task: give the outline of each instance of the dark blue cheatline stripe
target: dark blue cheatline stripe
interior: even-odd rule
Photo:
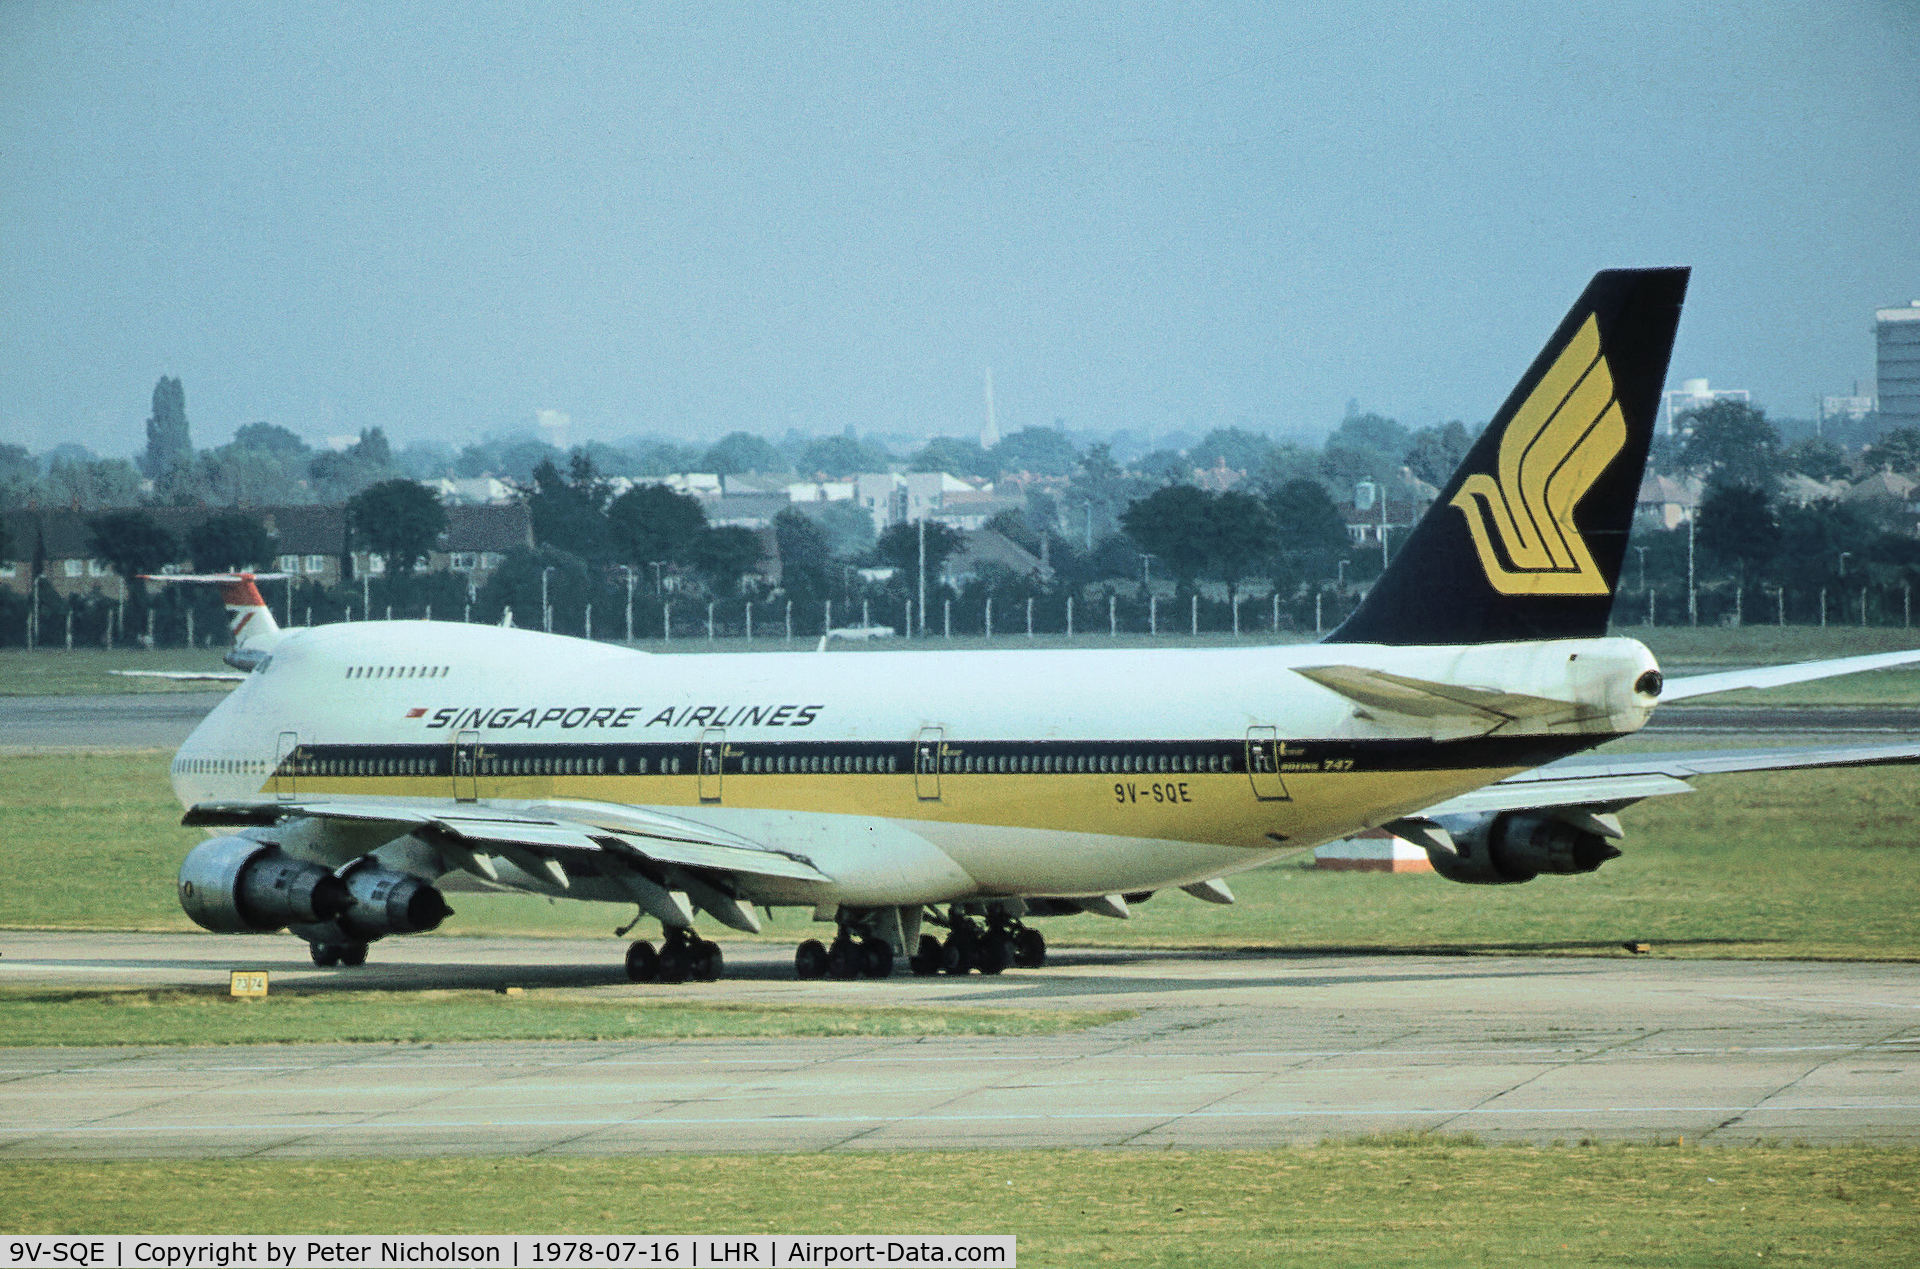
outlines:
[[[1248,771],[1248,744],[1244,738],[1187,741],[973,741],[950,739],[940,746],[938,762],[941,774],[1234,774]],[[1288,740],[1280,742],[1276,761],[1280,774],[1361,773],[1533,767],[1593,746],[1595,737],[1486,737],[1446,742],[1411,740]],[[703,745],[697,741],[512,743],[482,741],[474,752],[479,777],[598,775],[691,775],[699,772]],[[909,742],[727,740],[719,757],[722,775],[912,774],[919,745]],[[318,778],[453,777],[456,749],[450,739],[409,744],[304,744],[282,764],[278,774]]]

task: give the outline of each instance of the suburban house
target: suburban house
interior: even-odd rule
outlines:
[[[4,522],[12,559],[0,563],[0,584],[22,594],[29,590],[36,567],[56,592],[64,596],[100,593],[117,596],[121,580],[93,554],[90,521],[103,512],[60,510],[6,512]],[[278,547],[273,569],[303,580],[330,587],[352,576],[384,574],[386,562],[364,549],[350,549],[344,506],[305,505],[237,509],[259,519]],[[448,528],[424,566],[430,571],[447,570],[471,575],[476,584],[483,583],[511,549],[533,545],[530,511],[523,503],[447,506]],[[182,545],[181,558],[161,568],[164,573],[190,571],[184,545],[189,531],[207,519],[237,510],[229,507],[157,507],[144,510]]]

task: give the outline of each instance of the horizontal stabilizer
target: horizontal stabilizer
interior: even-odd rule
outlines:
[[[1418,718],[1471,718],[1498,724],[1519,719],[1560,717],[1571,721],[1592,714],[1592,708],[1580,703],[1511,692],[1424,680],[1369,668],[1345,665],[1329,665],[1297,668],[1296,673],[1363,706]]]
[[[1890,744],[1608,755],[1591,754],[1569,757],[1477,789],[1420,812],[1420,817],[1577,807],[1615,809],[1646,798],[1693,791],[1687,780],[1700,776],[1758,771],[1920,763],[1920,742],[1899,742]],[[1618,825],[1603,814],[1580,826],[1606,837],[1618,837]]]
[[[1920,649],[1915,649],[1824,660],[1712,673],[1667,680],[1661,692],[1662,702],[1670,702],[1736,690],[1766,688],[1912,664],[1920,661]]]

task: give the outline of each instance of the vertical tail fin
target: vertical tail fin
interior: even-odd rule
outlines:
[[[265,652],[282,632],[256,585],[256,581],[284,579],[287,575],[278,573],[228,573],[224,574],[197,574],[145,575],[144,580],[162,583],[198,583],[219,585],[228,617],[234,653],[244,655]]]
[[[1602,271],[1587,287],[1366,598],[1327,642],[1398,644],[1461,644],[1604,635],[1625,550],[1689,272],[1670,268]]]

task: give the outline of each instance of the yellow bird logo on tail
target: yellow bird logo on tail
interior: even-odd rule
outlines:
[[[1483,472],[1469,475],[1449,504],[1463,513],[1489,584],[1503,595],[1572,596],[1605,595],[1609,588],[1573,521],[1574,508],[1626,444],[1627,427],[1614,393],[1613,377],[1601,350],[1597,319],[1590,315],[1516,412],[1500,440],[1496,478]]]

